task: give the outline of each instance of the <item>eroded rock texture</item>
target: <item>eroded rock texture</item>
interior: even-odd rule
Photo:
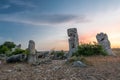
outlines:
[[[72,56],[73,53],[77,50],[79,43],[78,34],[77,33],[77,29],[75,28],[69,28],[67,31],[69,38],[68,42],[69,40],[69,49],[68,58]]]
[[[107,51],[108,55],[116,55],[112,52],[111,47],[111,45],[109,39],[108,41],[108,37],[107,34],[100,32],[102,33],[97,34],[96,37],[97,40],[99,44],[103,46],[103,48]]]
[[[6,61],[8,63],[21,62],[26,60],[26,55],[24,54],[16,54],[18,55],[14,55],[7,58]]]
[[[37,60],[36,52],[35,47],[35,42],[32,40],[29,41],[28,49],[29,53],[28,58],[28,63],[33,64],[35,64]]]

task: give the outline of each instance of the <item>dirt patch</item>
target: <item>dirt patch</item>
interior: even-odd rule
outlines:
[[[94,65],[93,66],[89,66],[85,68],[81,68],[71,67],[70,65],[66,65],[64,60],[53,60],[51,64],[42,64],[38,66],[32,66],[26,63],[20,63],[10,64],[2,63],[0,66],[0,80],[120,80],[120,61],[119,63],[116,61],[115,60],[111,62],[111,59],[113,58],[113,59],[116,57],[111,57],[106,57],[108,61],[106,62],[104,61],[104,57],[103,59],[99,57],[100,59],[97,58],[98,60],[94,62],[93,60],[92,61]],[[92,58],[88,58],[88,59],[94,59],[94,57],[90,57]],[[109,59],[109,58],[110,58],[110,62]]]
[[[0,80],[120,80],[120,56],[112,57],[114,56],[105,56],[107,57],[101,56],[94,56],[90,57],[86,57],[84,58],[93,64],[92,66],[88,66],[84,68],[74,67],[73,67],[69,65],[65,64],[65,60],[53,60],[52,63],[46,64],[41,64],[38,66],[33,66],[26,63],[20,63],[8,64],[2,61],[2,64],[0,64]]]

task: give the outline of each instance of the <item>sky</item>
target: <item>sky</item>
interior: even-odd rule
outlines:
[[[58,50],[68,50],[68,45],[69,47],[68,40],[67,29],[72,28],[77,28],[78,33],[79,37],[79,42],[89,43],[90,42],[96,41],[96,34],[102,32],[106,33],[108,36],[111,43],[111,47],[114,48],[119,48],[120,46],[120,0],[0,0],[0,44],[1,44],[5,41],[12,41],[16,43],[17,44],[21,44],[23,48],[27,48],[29,40],[34,40],[36,45],[36,49],[39,50],[49,50],[53,49]]]

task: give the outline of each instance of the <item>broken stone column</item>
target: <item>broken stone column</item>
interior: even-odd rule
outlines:
[[[69,40],[69,48],[68,57],[69,59],[76,50],[77,50],[79,43],[78,34],[77,33],[77,29],[75,28],[69,28],[67,31],[69,37],[68,42]]]
[[[35,64],[37,60],[36,52],[35,47],[35,42],[32,40],[29,41],[28,49],[29,53],[28,58],[28,63],[33,64]]]
[[[108,39],[108,38],[107,34],[101,32],[101,33],[96,35],[96,38],[99,44],[102,45],[102,46],[108,54],[109,55],[116,55],[112,52],[111,47],[111,45],[109,40]]]

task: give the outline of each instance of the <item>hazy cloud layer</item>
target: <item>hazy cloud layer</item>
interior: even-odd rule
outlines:
[[[57,6],[56,4],[51,2],[49,4],[48,2],[46,3],[47,0],[46,1],[38,0],[32,1],[34,0],[0,0],[0,21],[10,22],[19,23],[25,24],[40,25],[47,25],[54,26],[61,25],[65,25],[69,24],[68,25],[80,23],[87,22],[89,21],[86,17],[85,15],[72,14],[56,13],[52,13],[54,14],[47,12],[50,10],[54,10],[54,7],[50,7],[51,5],[55,5]]]
[[[0,0],[0,14],[10,14],[19,12],[28,10],[32,9],[36,7],[37,6],[33,4],[32,1],[26,0]]]
[[[14,22],[19,23],[27,24],[38,25],[62,25],[71,24],[82,23],[90,21],[87,19],[86,18],[86,17],[81,15],[81,16],[76,15],[72,15],[60,14],[42,14],[27,16],[27,13],[26,15],[18,14],[14,15],[16,14],[9,16],[4,15],[0,16],[0,21]]]

